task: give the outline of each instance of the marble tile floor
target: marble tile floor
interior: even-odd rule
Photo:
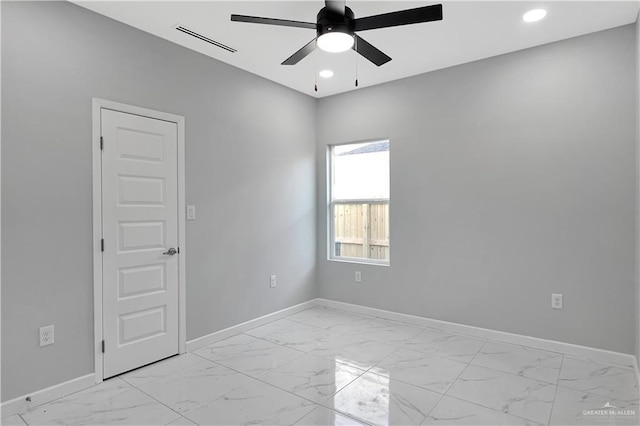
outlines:
[[[99,385],[34,408],[27,412],[2,419],[2,425],[99,424],[149,425],[469,425],[639,425],[638,388],[633,369],[603,364],[566,355],[476,338],[327,308],[315,307],[220,341],[208,346],[108,380]]]

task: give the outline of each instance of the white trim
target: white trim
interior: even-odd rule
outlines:
[[[41,390],[18,397],[0,404],[0,417],[4,418],[16,414],[23,414],[38,406],[91,387],[96,384],[96,374],[91,373]],[[187,342],[183,342],[184,346],[189,352],[220,340],[243,332],[318,305],[316,298],[311,300],[268,314],[202,337]],[[26,397],[31,397],[31,402],[26,401]]]
[[[2,135],[1,126],[2,121],[1,116],[2,116],[1,109],[1,101],[0,103],[0,153],[2,152],[1,147],[2,143],[1,142],[1,133]],[[1,258],[2,260],[1,251],[1,242],[0,244],[0,277],[2,276],[1,271]],[[1,33],[1,21],[2,23],[1,14],[1,6],[0,9],[0,35]],[[0,401],[2,401],[2,391],[0,386]],[[1,219],[1,201],[0,203],[0,223],[2,222]],[[0,293],[0,306],[2,306],[1,299],[2,301],[1,294],[1,290]],[[0,172],[0,188],[2,187],[1,182],[1,169]],[[0,70],[2,69],[1,62],[1,54],[0,57]],[[2,241],[1,234],[1,226],[0,229],[0,242]],[[0,352],[0,365],[2,365],[1,358],[1,349]],[[2,98],[1,95],[1,83],[0,86],[0,99]],[[0,281],[0,290],[2,287]],[[0,76],[0,83],[1,81],[1,74]],[[0,159],[0,165],[1,163],[1,157]],[[1,195],[0,199],[1,200]],[[1,307],[0,310],[1,312]]]
[[[337,146],[342,146],[381,142],[385,141],[390,143],[390,138],[383,138],[357,142],[350,142],[327,145],[326,166],[327,164],[327,229],[329,234],[327,239],[328,249],[327,260],[332,261],[340,261],[349,263],[380,266],[390,266],[390,260],[379,260],[366,257],[359,258],[355,257],[335,256],[335,223],[332,219],[334,216],[334,209],[337,204],[386,204],[390,207],[390,198],[356,199],[345,199],[333,200],[334,169],[335,156],[333,148]],[[390,237],[389,239],[389,255],[390,253]]]
[[[186,261],[187,257],[186,242],[186,174],[185,137],[185,118],[181,116],[176,116],[178,119],[177,123],[178,149],[177,157],[178,165],[178,246],[180,251],[178,260],[179,268],[178,286],[179,332],[179,353],[182,354],[186,352],[186,295]]]
[[[568,355],[600,362],[622,366],[628,368],[633,368],[636,364],[635,356],[627,354],[572,344],[494,330],[455,323],[389,311],[358,305],[318,298],[315,302],[321,306],[393,320],[423,327],[435,328],[440,330],[499,341]]]
[[[180,252],[178,259],[179,275],[178,279],[179,353],[184,353],[186,349],[186,227],[185,194],[186,190],[185,179],[186,174],[185,151],[185,118],[182,116],[97,98],[92,99],[92,146],[93,212],[93,225],[94,317],[94,372],[95,383],[103,382],[103,355],[101,349],[101,343],[103,338],[102,281],[102,256],[100,240],[102,236],[102,201],[101,197],[102,185],[100,138],[101,134],[101,109],[107,109],[177,123],[178,169],[178,237]]]
[[[640,384],[640,371],[638,368],[638,358],[634,357],[635,361],[633,364],[633,370],[635,371],[636,375],[636,384]]]
[[[634,359],[634,367],[636,382],[636,384],[640,384],[640,374],[639,365],[639,361],[635,356]]]
[[[3,402],[0,406],[1,417],[7,417],[16,414],[23,414],[40,405],[44,404],[90,387],[95,384],[93,372],[91,373],[38,391],[31,393]],[[31,397],[31,402],[26,401],[26,397]]]
[[[102,324],[103,315],[102,308],[102,257],[100,241],[102,237],[102,206],[101,195],[102,183],[100,142],[101,126],[101,107],[102,103],[95,97],[92,101],[92,174],[93,218],[93,282],[94,304],[94,367],[95,383],[100,383],[103,379],[103,359],[101,351],[101,342],[103,333]]]
[[[296,313],[313,307],[318,305],[317,299],[310,300],[269,314],[268,314],[222,330],[191,340],[187,342],[187,351],[190,352],[221,340],[241,333]]]
[[[358,258],[342,257],[337,257],[333,258],[330,258],[326,261],[333,262],[353,264],[375,266],[390,267],[389,261],[383,261],[377,262],[373,259]]]
[[[636,359],[633,355],[614,352],[571,344],[503,332],[405,314],[320,298],[316,298],[245,322],[186,342],[186,350],[190,352],[223,339],[316,306],[320,306],[397,321],[424,327],[436,328],[441,330],[531,347],[537,349],[551,351],[635,369],[636,377],[640,375]],[[17,414],[22,414],[35,407],[90,387],[95,384],[95,374],[88,374],[48,388],[18,397],[0,404],[0,417],[5,417]],[[29,403],[25,402],[28,395],[33,400]]]

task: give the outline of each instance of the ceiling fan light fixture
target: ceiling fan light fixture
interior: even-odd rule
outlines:
[[[331,32],[328,32],[321,35],[317,38],[317,45],[321,50],[332,53],[337,53],[346,51],[352,48],[354,44],[354,37],[350,34],[338,31]]]
[[[523,20],[526,22],[536,22],[543,19],[546,16],[547,12],[545,9],[534,9],[527,12],[523,15]]]
[[[326,69],[319,72],[320,77],[325,78],[329,78],[333,77],[334,73],[332,70]]]

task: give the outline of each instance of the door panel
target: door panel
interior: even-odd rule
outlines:
[[[119,300],[129,297],[132,297],[154,292],[166,290],[165,272],[166,268],[164,264],[153,265],[138,267],[123,267],[119,269],[118,284],[118,296]]]
[[[102,192],[104,249],[103,256],[103,334],[105,342],[104,365],[104,379],[178,353],[179,349],[178,328],[178,256],[164,254],[170,247],[178,247],[177,141],[177,123],[109,110],[101,109],[101,128],[104,144],[102,155]]]
[[[164,196],[165,192],[165,180],[160,178],[145,178],[134,176],[119,176],[118,179],[118,204],[121,206],[125,205],[134,206],[150,205],[161,206],[165,204]]]

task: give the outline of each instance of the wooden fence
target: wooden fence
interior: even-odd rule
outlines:
[[[335,204],[334,208],[335,256],[362,258],[382,260],[389,260],[389,203],[368,203],[366,204]]]

